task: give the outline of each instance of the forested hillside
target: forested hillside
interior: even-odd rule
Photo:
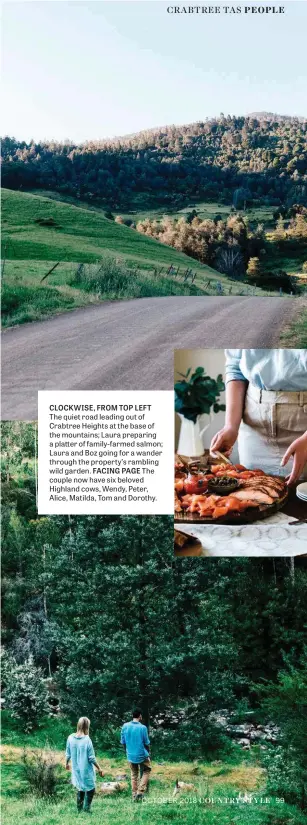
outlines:
[[[112,209],[131,210],[135,204],[144,207],[158,205],[178,207],[200,200],[212,200],[242,208],[246,205],[258,204],[289,207],[294,204],[306,204],[307,193],[306,180],[307,163],[306,156],[306,120],[264,114],[259,116],[239,117],[224,116],[214,119],[183,126],[170,126],[108,141],[90,141],[80,146],[70,142],[60,144],[53,141],[29,144],[6,136],[3,141],[3,186],[15,189],[49,189],[96,204],[103,204]]]

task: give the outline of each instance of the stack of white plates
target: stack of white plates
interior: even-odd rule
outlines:
[[[307,482],[305,482],[300,484],[299,484],[297,488],[296,489],[296,494],[298,498],[302,500],[307,502]]]

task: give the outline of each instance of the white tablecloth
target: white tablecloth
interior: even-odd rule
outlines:
[[[291,557],[307,554],[307,524],[288,525],[292,518],[279,512],[262,522],[241,526],[189,524],[181,522],[175,524],[176,529],[192,534],[202,542],[204,556],[227,557],[253,556],[258,557]]]

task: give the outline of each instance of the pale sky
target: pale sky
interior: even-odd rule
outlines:
[[[207,15],[168,14],[164,0],[153,2],[82,0],[27,0],[16,2],[11,0],[2,6],[2,72],[3,76],[2,133],[27,141],[47,139],[83,141],[127,134],[151,127],[192,122],[221,114],[243,114],[263,110],[292,115],[306,115],[306,59],[307,3],[285,0],[286,13],[282,15],[215,14]],[[266,0],[251,0],[250,5],[274,5]]]

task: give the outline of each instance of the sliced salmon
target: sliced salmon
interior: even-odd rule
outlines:
[[[181,512],[182,509],[180,500],[179,499],[175,491],[174,505],[175,511],[176,512]]]
[[[273,497],[266,492],[252,487],[245,487],[247,488],[232,493],[232,497],[237,499],[241,501],[245,501],[250,500],[258,504],[272,504],[274,501]]]

